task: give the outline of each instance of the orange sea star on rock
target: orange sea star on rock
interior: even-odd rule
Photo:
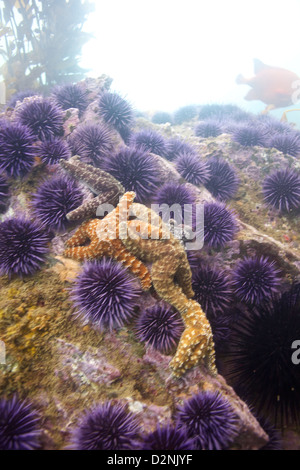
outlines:
[[[118,236],[119,216],[120,211],[125,212],[134,198],[134,193],[128,192],[122,197],[118,206],[103,219],[92,219],[82,224],[71,238],[67,242],[68,249],[65,250],[65,256],[73,258],[81,261],[99,258],[107,256],[119,261],[125,266],[134,274],[140,278],[141,283],[143,290],[148,290],[151,286],[151,279],[149,271],[145,265],[128,251]],[[83,246],[87,240],[90,240],[90,245]]]
[[[216,375],[214,348],[211,327],[200,305],[196,301],[191,300],[194,295],[191,283],[191,272],[184,248],[179,240],[172,235],[168,227],[154,211],[140,204],[132,204],[136,193],[128,192],[121,198],[117,207],[102,219],[93,219],[82,225],[67,243],[70,248],[66,250],[65,255],[79,260],[92,259],[103,256],[109,256],[121,262],[140,278],[143,289],[150,289],[152,279],[153,286],[159,296],[178,310],[182,317],[185,325],[185,329],[182,335],[175,355],[170,364],[175,376],[180,376],[188,369],[198,364],[199,360],[204,359],[208,368],[212,374]],[[144,262],[152,263],[151,276],[149,272]],[[88,237],[91,242],[89,246],[80,246],[86,242]]]

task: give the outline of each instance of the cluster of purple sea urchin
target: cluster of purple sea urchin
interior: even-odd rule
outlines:
[[[67,159],[71,157],[71,152],[69,147],[67,143],[63,140],[59,138],[51,138],[53,139],[42,141],[40,142],[37,148],[36,156],[41,158],[42,162],[49,165],[53,165],[58,164],[60,159]]]
[[[197,154],[183,151],[179,155],[176,160],[176,168],[180,175],[188,182],[195,185],[201,185],[206,183],[209,181],[211,174],[209,168],[208,163],[200,158]]]
[[[34,143],[35,139],[29,128],[19,123],[10,123],[0,127],[0,170],[5,171],[8,176],[15,178],[24,176],[30,171],[34,164],[35,150]]]
[[[34,214],[41,224],[51,230],[63,231],[68,224],[67,214],[71,211],[79,207],[83,199],[83,194],[76,181],[63,175],[59,175],[47,180],[43,183],[42,183],[33,196],[32,203]]]
[[[169,353],[177,344],[184,329],[183,323],[178,313],[173,311],[171,307],[164,303],[160,303],[148,308],[143,311],[137,321],[136,328],[136,333],[139,340],[148,344],[161,353]]]
[[[36,138],[42,140],[46,140],[62,134],[63,132],[63,118],[64,114],[62,108],[54,104],[51,100],[47,98],[36,97],[27,102],[23,102],[16,110],[16,118],[19,123],[28,127]]]
[[[207,162],[208,167],[210,174],[210,176],[207,182],[205,182],[205,186],[211,193],[214,197],[220,201],[226,202],[231,198],[235,196],[239,185],[239,179],[235,169],[232,165],[227,162],[222,158],[212,157]]]
[[[102,93],[99,99],[99,111],[104,121],[108,124],[113,126],[119,133],[125,143],[128,143],[128,140],[131,133],[131,127],[133,123],[133,112],[132,108],[128,102],[117,93],[112,93],[107,91]]]
[[[32,274],[39,270],[44,262],[48,249],[49,237],[41,227],[36,222],[32,222],[20,217],[6,220],[0,224],[0,270],[1,274],[9,275],[10,279],[13,275],[23,276]]]
[[[72,133],[69,142],[73,155],[77,154],[81,156],[82,159],[98,167],[103,161],[104,157],[111,154],[113,150],[113,140],[111,131],[106,125],[90,122],[79,125],[77,129]]]
[[[89,262],[84,265],[82,270],[76,279],[72,288],[71,295],[75,305],[78,311],[77,315],[81,317],[84,322],[89,323],[103,330],[110,330],[123,327],[127,323],[134,317],[136,301],[141,292],[136,286],[135,280],[131,278],[126,269],[119,263],[105,258],[100,261]]]
[[[158,164],[151,154],[144,150],[133,147],[124,147],[118,151],[115,155],[106,158],[101,166],[101,168],[109,173],[121,182],[126,191],[134,191],[136,194],[136,201],[143,203],[147,201],[157,189],[161,181]]]
[[[259,257],[248,257],[239,261],[233,271],[233,284],[237,297],[241,300],[248,303],[257,305],[272,298],[272,295],[278,291],[280,281],[279,270],[275,267],[275,262],[263,256]]]
[[[39,426],[39,416],[30,403],[23,401],[14,396],[9,400],[3,398],[0,401],[0,450],[34,450],[40,447],[39,438],[41,433]]]
[[[289,168],[278,170],[276,170],[266,177],[263,182],[263,187],[262,189],[265,202],[269,205],[283,212],[299,209],[300,205],[300,176],[297,171]]]
[[[196,450],[219,450],[226,449],[235,436],[236,432],[236,426],[237,418],[228,401],[219,392],[203,391],[193,396],[178,408],[176,415],[177,421],[179,426],[186,429],[188,437],[195,439]]]
[[[131,135],[129,140],[129,144],[136,147],[161,156],[165,156],[168,155],[168,144],[162,135],[155,131],[151,130],[145,129]]]
[[[128,412],[125,406],[120,404],[113,404],[111,401],[98,405],[87,411],[80,419],[77,426],[73,430],[71,440],[71,448],[77,450],[128,450],[137,448],[136,439],[139,432],[139,428],[137,420],[132,413]]]

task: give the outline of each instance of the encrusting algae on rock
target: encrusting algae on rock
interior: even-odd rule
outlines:
[[[175,355],[170,364],[175,376],[180,376],[187,370],[197,365],[201,359],[205,359],[206,364],[211,374],[216,375],[214,346],[211,328],[205,314],[198,303],[191,299],[194,295],[191,282],[191,271],[184,248],[179,239],[174,237],[158,215],[150,209],[140,204],[133,204],[135,192],[128,192],[121,198],[117,207],[102,219],[93,219],[81,225],[74,235],[67,243],[69,247],[65,252],[66,256],[80,260],[93,259],[105,256],[109,256],[120,262],[134,274],[138,276],[144,290],[150,289],[152,283],[157,294],[164,300],[176,308],[182,316],[185,325],[185,329],[182,335]],[[152,263],[151,276],[144,262]],[[89,237],[91,243],[87,246],[83,246]],[[134,220],[130,220],[130,216],[136,216]]]

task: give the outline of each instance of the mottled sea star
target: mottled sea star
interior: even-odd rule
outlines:
[[[86,201],[80,206],[67,214],[67,218],[72,221],[94,217],[95,217],[98,206],[104,203],[114,204],[118,202],[119,196],[125,193],[125,190],[119,181],[115,179],[112,175],[100,169],[88,164],[81,162],[79,156],[74,156],[68,160],[61,159],[60,164],[64,170],[68,172],[73,177],[85,185],[96,195],[93,199]]]

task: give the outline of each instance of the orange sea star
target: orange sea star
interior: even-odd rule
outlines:
[[[183,318],[185,329],[182,335],[175,355],[170,364],[174,374],[180,376],[188,369],[196,365],[200,359],[204,359],[211,373],[216,374],[216,369],[214,359],[214,345],[210,325],[200,305],[196,301],[191,300],[194,295],[191,283],[191,272],[184,248],[179,239],[174,237],[158,215],[150,209],[140,204],[133,204],[135,193],[127,192],[120,200],[118,206],[101,220],[94,219],[82,225],[71,239],[67,242],[69,247],[64,254],[79,260],[91,259],[103,256],[109,256],[121,262],[140,278],[143,289],[149,289],[152,281],[154,288],[159,296],[178,310]],[[152,263],[151,276],[144,263]],[[92,242],[87,246],[79,246],[86,242],[88,237]]]
[[[65,252],[65,256],[73,258],[81,261],[98,258],[105,256],[111,257],[120,262],[125,266],[134,274],[140,278],[141,283],[143,290],[148,290],[151,286],[151,279],[149,271],[145,265],[128,251],[118,236],[119,216],[120,210],[125,212],[135,197],[135,193],[128,192],[122,197],[118,206],[103,219],[92,219],[82,224],[71,238],[67,242],[68,249]],[[87,240],[90,240],[90,245],[83,246]]]

